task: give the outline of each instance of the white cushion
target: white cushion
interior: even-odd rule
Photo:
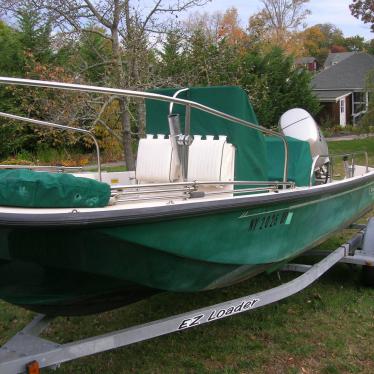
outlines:
[[[216,139],[212,136],[208,136],[203,140],[201,136],[194,135],[194,141],[189,148],[188,165],[188,181],[234,181],[235,153],[235,147],[231,144],[227,143],[227,136],[219,136],[219,139]]]
[[[179,172],[172,155],[172,148],[170,140],[160,133],[157,138],[153,138],[153,135],[149,135],[144,139],[140,139],[138,147],[136,170],[136,178],[139,183],[162,183],[173,182],[179,179]]]

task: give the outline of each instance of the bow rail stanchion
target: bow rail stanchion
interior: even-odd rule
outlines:
[[[218,304],[117,331],[64,344],[60,344],[38,337],[51,320],[48,316],[39,315],[31,323],[18,333],[0,348],[0,374],[8,374],[23,373],[33,367],[33,373],[38,372],[39,368],[54,367],[69,361],[147,340],[174,332],[181,331],[214,321],[245,312],[270,304],[288,297],[302,290],[310,285],[336,264],[340,262],[361,265],[368,269],[369,279],[374,283],[374,218],[372,218],[366,227],[359,225],[353,226],[361,230],[353,238],[332,252],[328,253],[321,261],[313,265],[297,264],[287,264],[283,270],[304,273],[296,278],[275,288],[223,302]]]

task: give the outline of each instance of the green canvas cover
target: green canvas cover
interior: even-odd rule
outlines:
[[[266,160],[267,154],[265,142],[263,134],[257,131],[198,110],[192,108],[191,115],[191,133],[195,135],[226,135],[229,142],[236,146],[235,180],[258,180],[262,181],[267,180],[267,164]],[[191,88],[187,91],[182,93],[177,97],[184,99],[191,100],[256,124],[258,124],[256,116],[244,90],[238,87],[230,86],[221,86],[217,87],[205,87]],[[146,121],[147,133],[154,134],[169,134],[168,120],[169,108],[169,103],[148,99],[146,102]],[[184,126],[185,110],[183,105],[174,105],[173,112],[180,114],[182,127]],[[171,96],[178,90],[176,89],[158,89],[151,92]]]
[[[309,143],[304,141],[298,140],[287,136],[288,150],[289,148],[288,175],[288,180],[295,182],[297,186],[308,186],[312,164],[312,158]],[[283,177],[284,161],[284,148],[283,141],[279,138],[271,136],[266,136],[267,155],[269,178],[272,181],[281,181]]]
[[[68,174],[57,174],[45,172],[39,172],[23,169],[15,170],[0,170],[0,206],[26,207],[33,208],[80,208],[87,207],[91,208],[107,206],[111,194],[110,185],[91,179],[78,177]]]

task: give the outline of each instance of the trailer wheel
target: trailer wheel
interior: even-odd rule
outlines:
[[[362,269],[362,280],[364,285],[370,287],[374,288],[374,266],[363,266]]]

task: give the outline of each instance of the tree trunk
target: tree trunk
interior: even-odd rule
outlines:
[[[123,136],[124,156],[126,164],[128,170],[135,170],[135,163],[133,151],[132,146],[131,125],[130,118],[128,110],[127,102],[128,102],[126,97],[124,97],[119,100],[120,112],[120,118]],[[113,60],[114,76],[116,80],[115,84],[121,87],[124,83],[123,74],[122,61],[120,49],[118,26],[119,18],[119,5],[118,1],[115,1],[114,18],[115,21],[111,29],[112,39],[112,48]]]
[[[135,163],[132,146],[131,125],[130,118],[127,105],[127,98],[123,98],[119,100],[120,108],[120,118],[123,131],[123,145],[125,157],[126,166],[129,171],[135,170]]]
[[[145,104],[144,100],[140,100],[137,105],[137,117],[138,129],[139,137],[141,138],[145,137],[146,131],[146,115]]]

